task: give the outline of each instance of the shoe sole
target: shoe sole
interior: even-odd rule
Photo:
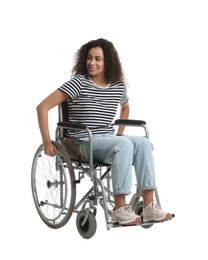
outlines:
[[[174,217],[176,216],[173,214],[167,213],[165,217],[163,219],[159,220],[155,220],[143,221],[143,223],[150,223],[148,222],[153,223],[158,223],[170,220]]]

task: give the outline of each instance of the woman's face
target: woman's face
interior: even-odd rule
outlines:
[[[95,48],[91,48],[88,53],[86,63],[87,69],[90,76],[104,76],[105,74],[105,69],[104,56],[102,48],[98,47],[93,47]]]

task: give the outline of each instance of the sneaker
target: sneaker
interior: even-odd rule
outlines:
[[[147,222],[151,221],[158,222],[164,221],[172,218],[172,215],[169,213],[167,213],[163,210],[159,206],[152,202],[143,209],[143,222]]]
[[[130,206],[124,206],[126,207],[122,207],[114,211],[112,211],[112,215],[111,219],[113,222],[117,222],[122,225],[137,225],[141,223],[141,219],[140,216],[135,214],[133,210]]]

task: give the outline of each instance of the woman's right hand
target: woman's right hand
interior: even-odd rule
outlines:
[[[55,146],[51,143],[46,143],[48,144],[44,144],[44,153],[49,156],[53,157],[54,156],[57,154],[57,150],[56,146]]]

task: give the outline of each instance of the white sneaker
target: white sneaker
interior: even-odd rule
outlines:
[[[141,223],[141,219],[140,216],[135,214],[133,210],[130,206],[124,206],[126,207],[122,207],[114,211],[112,211],[112,215],[111,219],[113,222],[117,222],[122,225],[136,225]]]
[[[152,221],[158,222],[169,219],[173,216],[169,213],[167,213],[163,210],[159,206],[152,202],[143,209],[143,222],[147,222]]]

